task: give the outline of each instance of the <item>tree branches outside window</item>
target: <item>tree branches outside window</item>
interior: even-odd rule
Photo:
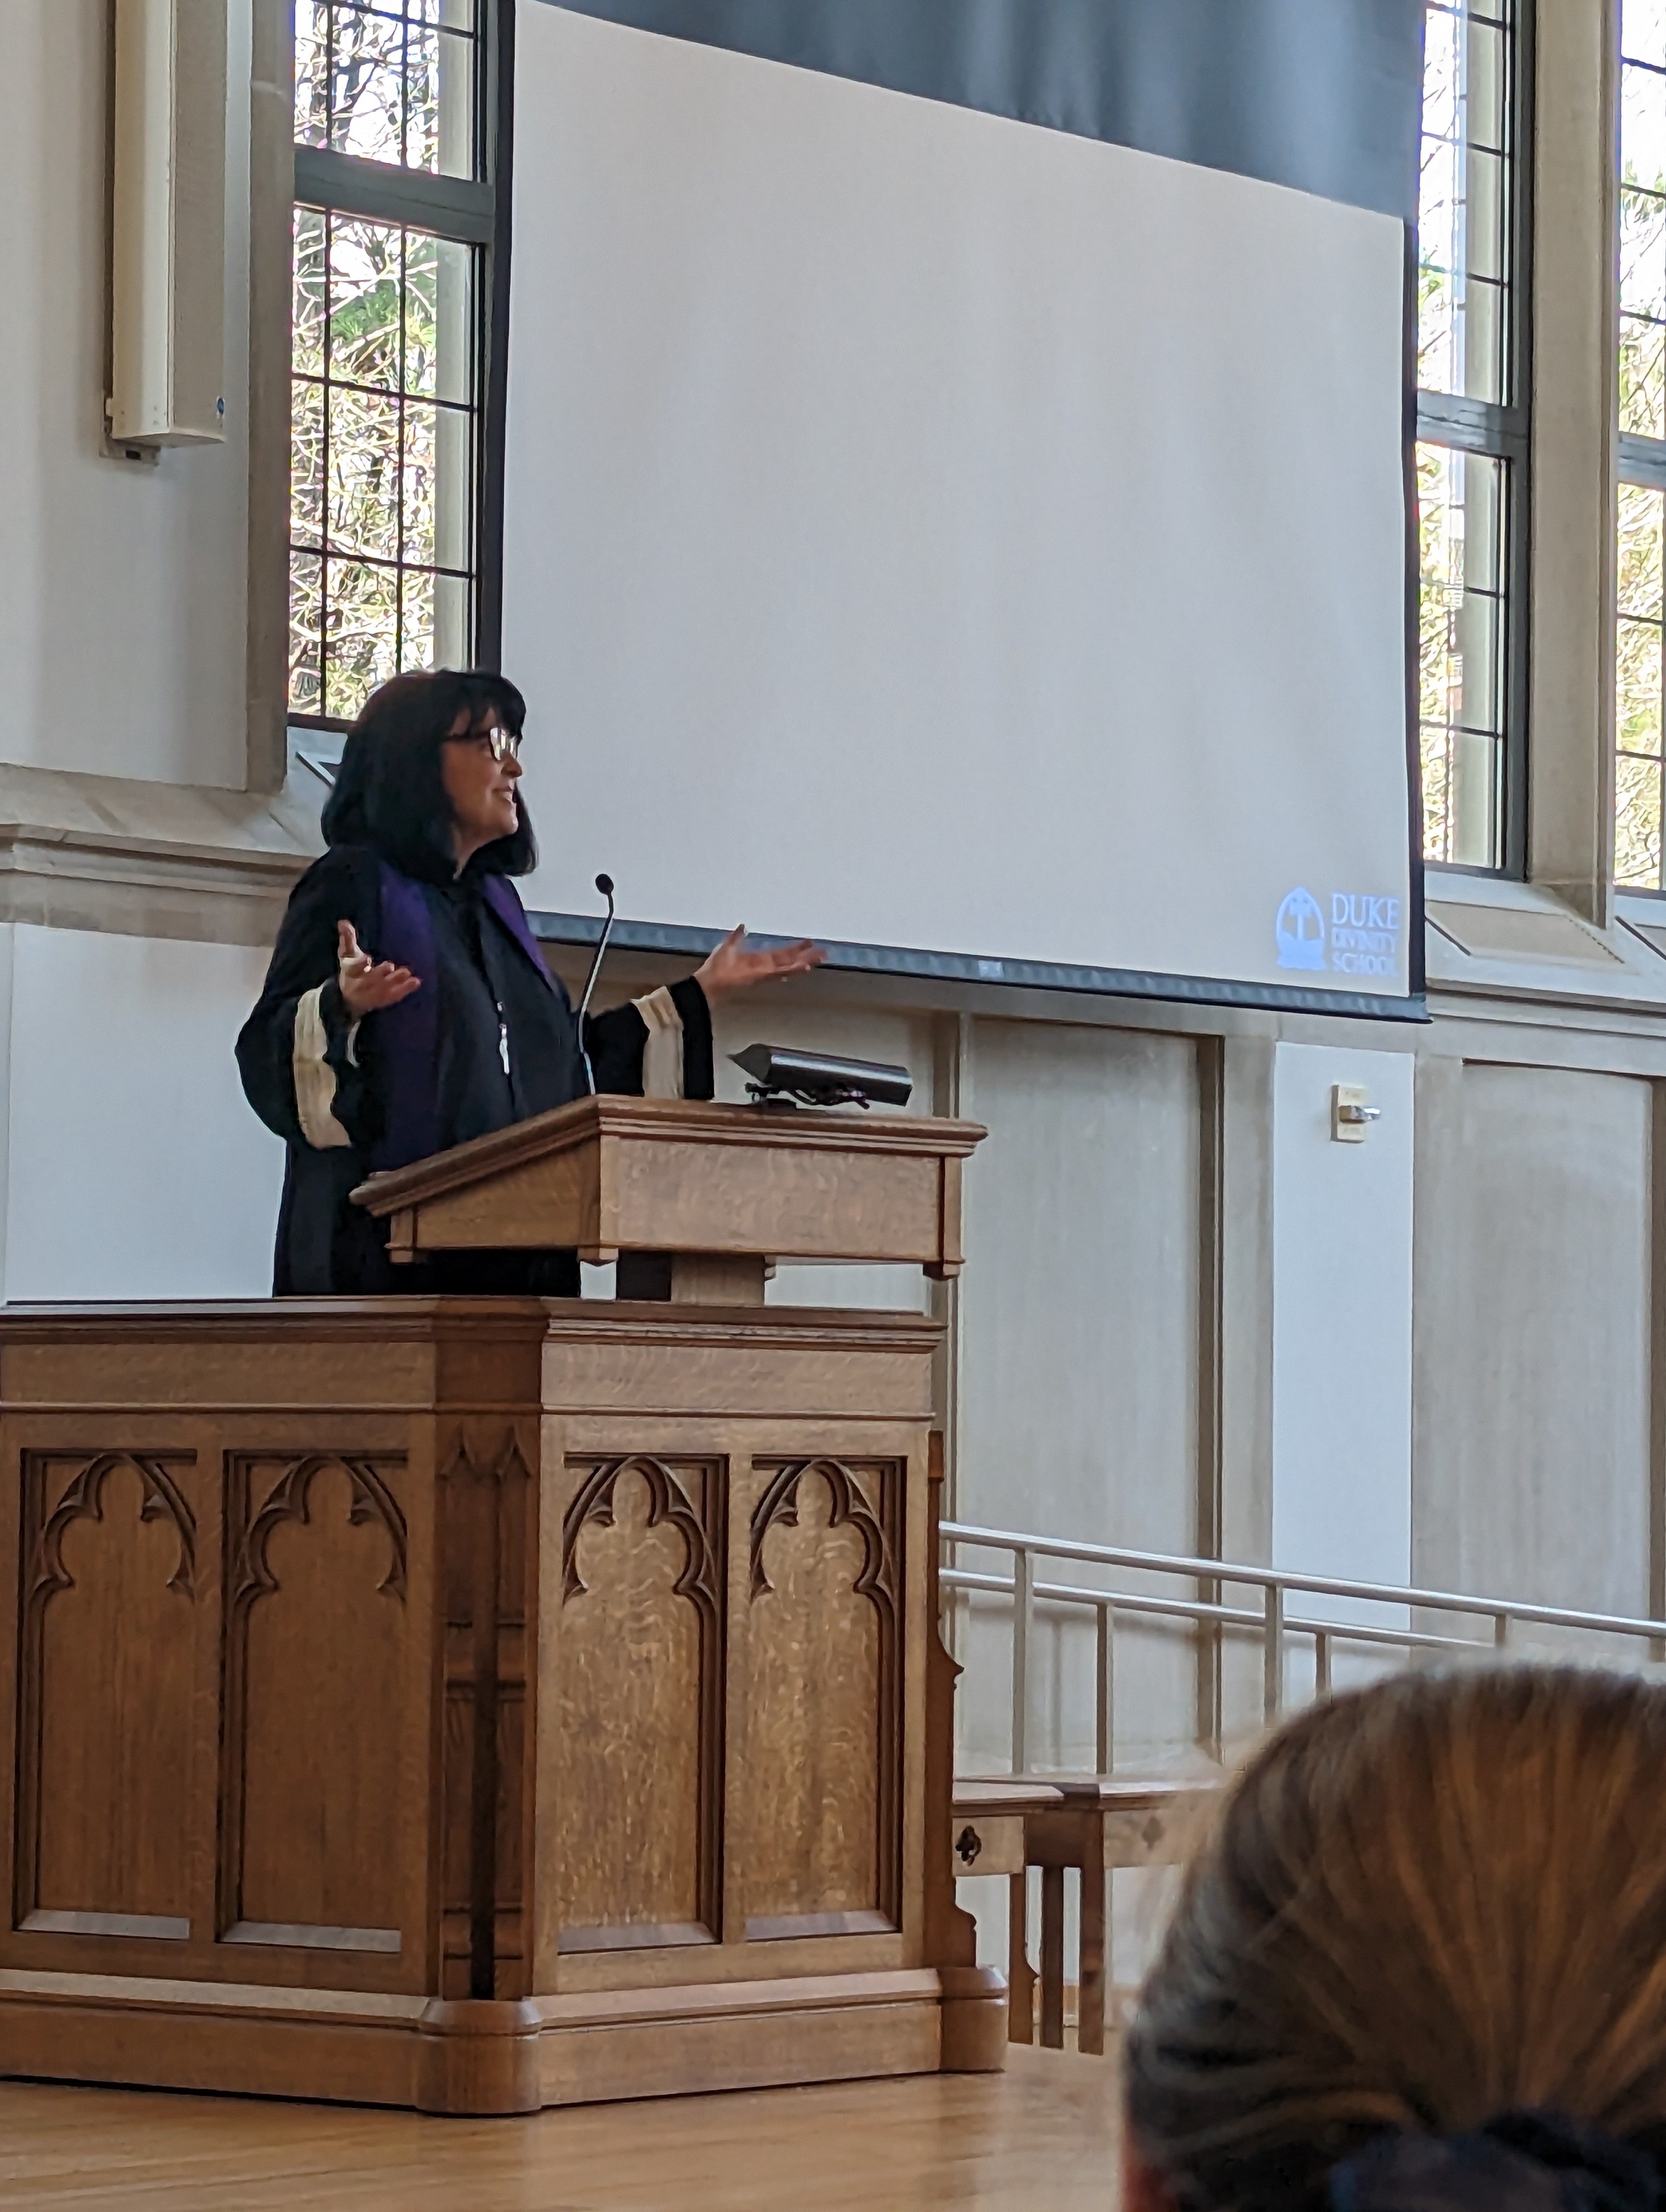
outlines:
[[[1622,888],[1663,890],[1663,633],[1666,627],[1666,599],[1663,596],[1663,495],[1666,493],[1666,0],[1624,0],[1622,14],[1620,218],[1620,492],[1618,518],[1617,731],[1614,879]]]
[[[480,248],[417,220],[378,221],[352,210],[357,162],[385,163],[400,173],[475,175],[479,138],[474,0],[301,0],[297,10],[296,144],[344,159],[344,208],[322,194],[295,209],[294,250],[289,698],[293,715],[339,724],[352,719],[372,688],[401,669],[471,659],[478,567],[475,542],[479,461]],[[308,178],[336,174],[328,159],[309,167]]]
[[[1517,165],[1525,72],[1515,0],[1430,0],[1426,20],[1418,271],[1419,489],[1420,586],[1419,720],[1426,859],[1438,863],[1497,870],[1512,861],[1511,780],[1519,760],[1525,701],[1518,605],[1524,560],[1526,427],[1523,365],[1524,325],[1516,272],[1522,240]]]

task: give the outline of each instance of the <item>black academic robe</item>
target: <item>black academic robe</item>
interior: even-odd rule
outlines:
[[[386,1227],[350,1202],[350,1193],[375,1168],[395,1111],[394,1086],[416,1079],[380,1032],[377,1014],[354,1024],[337,989],[337,921],[350,921],[364,951],[383,958],[383,864],[368,846],[338,846],[314,863],[293,891],[260,998],[237,1041],[238,1065],[251,1105],[288,1146],[275,1261],[274,1293],[576,1295],[579,1266],[572,1253],[464,1252],[393,1267],[386,1253]],[[560,980],[549,975],[484,896],[484,880],[471,868],[454,883],[422,884],[437,972],[420,979],[436,1000],[433,1063],[427,1069],[435,1148],[444,1150],[588,1094],[575,1014]],[[679,1034],[682,1096],[708,1099],[713,1089],[711,1028],[704,994],[692,977],[646,1000],[587,1019],[585,1036],[599,1091],[641,1096],[651,1027]]]

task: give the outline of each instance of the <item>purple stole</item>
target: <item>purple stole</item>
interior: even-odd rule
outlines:
[[[439,1024],[438,963],[433,918],[422,884],[395,870],[385,860],[380,863],[380,915],[374,957],[404,966],[422,980],[423,988],[378,1017],[380,1040],[388,1069],[387,1120],[384,1133],[368,1158],[373,1171],[387,1170],[429,1157],[440,1149],[436,1090]],[[483,898],[526,954],[547,986],[564,997],[544,962],[514,885],[502,875],[489,874],[484,880]]]

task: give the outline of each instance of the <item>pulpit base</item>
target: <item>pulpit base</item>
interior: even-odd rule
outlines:
[[[297,2002],[267,1989],[134,1982],[77,1975],[9,1978],[0,1991],[0,2075],[404,2107],[453,2117],[508,2116],[558,2106],[916,2074],[938,2070],[943,2061],[945,1996],[936,1972],[921,1971],[767,1981],[729,1989],[648,1992],[625,1998],[370,2002],[359,1992],[307,1991]],[[1004,2038],[1004,1991],[995,2000]]]
[[[971,1964],[970,1923],[954,1909],[948,1832],[952,1668],[937,1639],[931,1366],[941,1332],[923,1316],[657,1304],[410,1299],[0,1312],[0,1771],[15,1779],[0,1848],[0,2074],[339,2100],[461,2113],[998,2064],[1000,2000]]]

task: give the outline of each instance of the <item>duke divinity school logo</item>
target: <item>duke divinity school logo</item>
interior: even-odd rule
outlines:
[[[1298,887],[1286,896],[1279,909],[1275,923],[1280,969],[1322,972],[1326,968],[1327,927],[1319,902],[1308,890]]]

